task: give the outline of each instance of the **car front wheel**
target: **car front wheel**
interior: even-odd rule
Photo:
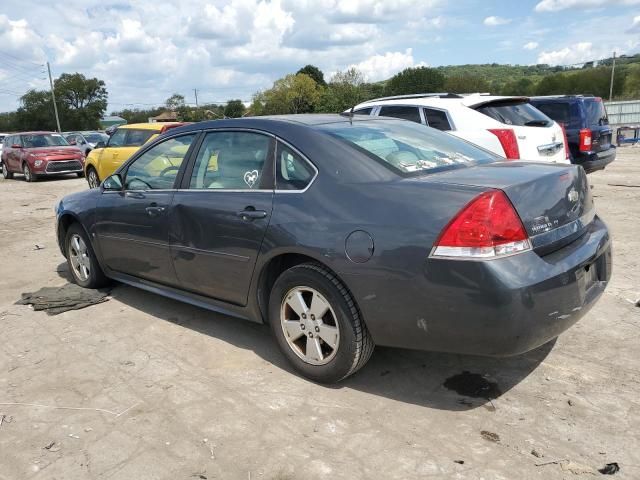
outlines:
[[[23,168],[23,172],[24,178],[26,182],[33,182],[37,180],[36,175],[32,173],[30,168],[28,164],[24,162]]]
[[[86,288],[100,288],[108,283],[108,279],[104,274],[96,258],[93,250],[85,232],[79,224],[75,223],[69,227],[66,236],[65,243],[67,262],[75,283]]]
[[[87,169],[87,173],[86,176],[89,187],[90,188],[98,188],[100,185],[100,181],[97,173],[95,169],[91,167]]]
[[[331,383],[339,381],[354,373],[366,364],[373,351],[374,343],[361,317],[358,309],[350,293],[334,274],[319,264],[305,263],[293,267],[282,273],[275,283],[271,292],[269,306],[270,326],[282,352],[296,370],[309,379],[322,383]]]

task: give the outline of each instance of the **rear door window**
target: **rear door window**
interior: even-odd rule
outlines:
[[[435,128],[442,131],[446,131],[451,130],[451,126],[448,119],[446,112],[439,110],[427,108],[424,108],[424,114],[427,121],[428,126]]]
[[[508,100],[506,101],[496,101],[486,104],[481,105],[475,108],[479,112],[492,118],[506,125],[544,127],[551,124],[551,119],[528,102]]]
[[[586,115],[587,125],[592,126],[600,126],[609,124],[605,108],[603,103],[600,98],[588,98],[584,100],[584,106]]]
[[[381,116],[385,116],[408,120],[418,123],[421,123],[421,119],[419,111],[417,107],[410,106],[392,105],[382,106],[379,115]]]
[[[536,103],[535,106],[546,115],[550,118],[570,129],[577,129],[581,127],[580,122],[580,114],[577,102],[550,102],[548,103]]]

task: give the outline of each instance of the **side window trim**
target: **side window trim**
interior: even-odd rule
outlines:
[[[315,173],[304,189],[277,189],[277,185],[276,183],[275,193],[302,193],[307,191],[312,185],[315,181],[318,176],[319,171],[315,164],[311,161],[302,152],[285,140],[280,137],[275,136],[278,143],[281,143],[289,148],[299,155],[307,164],[311,166]],[[279,168],[275,164],[278,160],[276,155],[274,155],[274,168]],[[373,111],[370,113],[373,114]],[[276,151],[277,153],[277,146]],[[275,174],[274,179],[275,181]]]
[[[190,146],[193,150],[189,152],[188,164],[185,168],[181,179],[176,190],[182,191],[197,192],[258,192],[262,193],[267,192],[274,192],[276,184],[275,172],[276,150],[276,136],[272,133],[257,129],[230,127],[224,127],[222,128],[213,128],[200,131],[200,137]],[[265,162],[263,177],[267,177],[268,182],[272,188],[244,189],[225,189],[221,188],[211,189],[194,189],[190,188],[191,179],[195,165],[200,149],[206,138],[207,134],[218,132],[245,132],[265,135],[270,138],[269,148]]]

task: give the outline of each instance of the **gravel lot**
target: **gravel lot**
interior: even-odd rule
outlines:
[[[609,223],[614,239],[614,274],[607,291],[590,313],[554,343],[517,358],[493,359],[379,348],[362,372],[333,388],[313,384],[293,374],[277,350],[266,327],[226,317],[119,284],[106,303],[52,317],[15,303],[23,293],[66,283],[68,271],[55,242],[53,204],[64,194],[86,188],[86,181],[72,177],[27,184],[20,179],[0,182],[2,257],[0,280],[0,479],[282,479],[431,478],[507,479],[592,478],[606,463],[617,462],[621,468],[614,478],[640,479],[640,308],[633,305],[640,297],[640,187],[640,162],[640,149],[626,147],[607,171],[590,175],[600,215]],[[444,387],[445,380],[464,371],[481,374],[503,392],[493,401],[462,396]]]

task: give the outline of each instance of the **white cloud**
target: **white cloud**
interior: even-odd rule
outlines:
[[[535,12],[553,12],[573,8],[587,8],[610,7],[617,5],[629,6],[640,4],[640,0],[541,0],[535,7]]]
[[[627,33],[640,33],[640,15],[634,17],[631,27],[627,31]]]
[[[510,19],[497,16],[490,16],[485,18],[483,22],[485,26],[489,26],[491,27],[509,24],[512,20]]]
[[[539,45],[537,42],[532,41],[523,45],[523,49],[528,50],[533,50],[537,49]]]
[[[543,51],[538,56],[537,63],[541,64],[558,65],[565,65],[578,64],[594,60],[600,58],[600,52],[595,52],[591,42],[581,42],[558,50],[550,51]]]
[[[383,55],[374,55],[358,63],[350,65],[349,68],[355,68],[362,72],[368,81],[376,81],[386,79],[392,76],[402,70],[411,67],[428,66],[425,62],[416,63],[413,56],[412,49],[408,48],[404,52],[387,52]]]

